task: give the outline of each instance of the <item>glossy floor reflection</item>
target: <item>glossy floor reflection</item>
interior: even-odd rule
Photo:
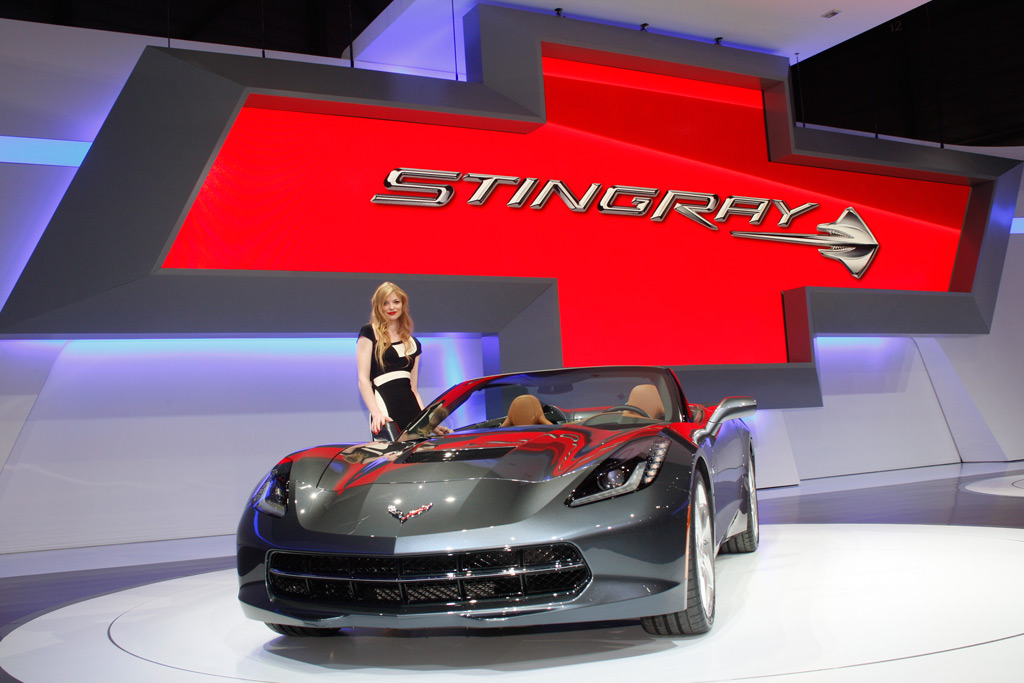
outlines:
[[[1024,528],[1024,468],[1020,462],[951,465],[812,480],[795,487],[759,491],[762,523],[884,523],[1011,527]]]
[[[417,680],[488,675],[510,681],[627,680],[642,671],[645,678],[683,682],[745,679],[783,681],[903,680],[1019,680],[1019,653],[1024,650],[1024,592],[1019,590],[1019,568],[1024,565],[1024,530],[975,527],[831,524],[827,525],[764,525],[761,550],[751,555],[719,556],[719,612],[714,630],[705,636],[673,639],[650,636],[634,623],[604,624],[581,628],[506,630],[499,634],[459,631],[402,634],[388,631],[351,631],[334,638],[284,638],[243,617],[234,598],[234,572],[223,570],[138,587],[66,606],[19,626],[0,643],[0,661],[8,673],[24,683],[95,680],[145,681],[309,681],[343,673],[347,682],[378,681],[415,674]]]
[[[1014,572],[1024,565],[1024,467],[1019,462],[943,466],[809,481],[795,487],[760,491],[764,544],[755,556],[720,556],[720,610],[714,632],[700,638],[671,640],[650,637],[632,622],[552,629],[433,633],[357,632],[323,641],[285,639],[242,617],[234,601],[233,536],[0,556],[0,681],[207,681],[211,680],[298,681],[343,673],[347,680],[380,680],[400,676],[502,676],[509,680],[617,680],[636,676],[705,681],[770,678],[778,681],[949,680],[1019,681],[1024,614]]]

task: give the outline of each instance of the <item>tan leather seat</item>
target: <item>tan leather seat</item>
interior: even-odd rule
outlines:
[[[645,384],[634,387],[630,393],[627,403],[645,411],[650,418],[658,420],[665,419],[665,412],[663,402],[656,386],[652,384]],[[643,417],[642,415],[627,412],[623,415]]]
[[[553,425],[544,415],[540,401],[534,395],[522,395],[515,398],[510,405],[507,417],[501,425],[503,427],[514,426]]]

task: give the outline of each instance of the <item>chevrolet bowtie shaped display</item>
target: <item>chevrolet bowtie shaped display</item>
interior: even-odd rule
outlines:
[[[465,16],[469,82],[163,48],[146,49],[0,315],[0,334],[24,336],[351,334],[365,318],[363,302],[383,275],[415,286],[419,331],[498,335],[503,363],[576,366],[641,363],[675,367],[698,392],[713,378],[736,377],[708,394],[751,393],[773,407],[773,391],[811,386],[787,405],[818,401],[812,335],[986,333],[990,322],[1020,175],[1019,162],[793,125],[787,59],[663,36],[481,5]]]

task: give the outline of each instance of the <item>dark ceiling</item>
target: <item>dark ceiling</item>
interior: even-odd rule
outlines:
[[[0,17],[18,20],[212,43],[340,58],[344,50],[389,4],[391,0],[0,0]]]
[[[873,134],[967,145],[1024,145],[1024,52],[1019,35],[1024,24],[1024,3],[1019,0],[935,0],[793,66],[794,108],[798,122],[865,131]],[[29,21],[340,58],[345,48],[390,3],[386,0],[0,0],[0,17]]]
[[[1024,3],[1019,0],[934,0],[792,67],[794,110],[798,121],[891,136],[959,145],[1024,145],[1024,44],[1020,38],[1024,25]]]

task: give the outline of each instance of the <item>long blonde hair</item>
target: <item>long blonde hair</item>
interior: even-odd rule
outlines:
[[[399,286],[391,282],[384,282],[376,290],[371,299],[371,317],[370,321],[376,335],[375,356],[380,367],[384,367],[384,354],[392,345],[390,334],[388,328],[388,319],[383,309],[384,303],[392,294],[397,294],[402,302],[402,311],[398,320],[398,332],[408,354],[412,351],[412,337],[413,323],[409,310],[408,295]]]

